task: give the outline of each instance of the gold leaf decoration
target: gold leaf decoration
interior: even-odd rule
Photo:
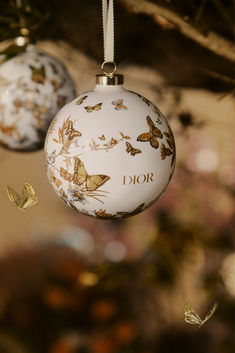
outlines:
[[[21,196],[13,189],[11,187],[7,186],[7,193],[10,200],[18,209],[24,210],[29,207],[35,205],[38,201],[34,188],[29,183],[25,182],[24,185],[23,191]]]
[[[210,319],[210,318],[214,313],[218,305],[216,302],[214,304],[211,309],[207,314],[204,320],[202,320],[199,316],[197,312],[191,303],[192,302],[187,302],[185,305],[184,310],[184,314],[185,322],[189,323],[190,324],[198,325],[198,327],[201,327],[204,323]]]

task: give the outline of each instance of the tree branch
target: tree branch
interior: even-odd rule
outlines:
[[[231,42],[227,40],[213,32],[209,32],[207,36],[203,34],[177,14],[169,9],[158,4],[153,3],[146,0],[118,0],[123,4],[129,7],[133,12],[138,13],[143,13],[147,14],[151,16],[159,15],[165,18],[169,21],[175,24],[180,32],[197,43],[218,55],[219,55],[231,61],[235,61],[235,45]]]

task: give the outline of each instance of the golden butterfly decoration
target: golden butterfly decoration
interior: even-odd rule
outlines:
[[[134,155],[138,154],[143,152],[139,149],[134,148],[129,142],[126,142],[126,147],[127,145],[126,152],[131,154],[131,156],[136,156]]]
[[[142,204],[138,206],[135,210],[129,212],[125,212],[123,211],[117,212],[117,216],[118,215],[125,217],[136,215],[142,211],[144,209],[145,203],[142,203]]]
[[[150,142],[150,143],[152,147],[157,149],[159,146],[158,138],[163,138],[163,134],[162,133],[154,124],[152,120],[148,115],[146,118],[146,121],[149,128],[149,132],[144,133],[140,134],[137,138],[137,141],[144,142]]]
[[[24,210],[29,207],[35,205],[38,201],[34,188],[29,183],[25,182],[24,185],[23,191],[21,196],[13,189],[11,187],[7,186],[7,193],[10,200],[18,209]]]
[[[88,174],[83,163],[78,157],[74,158],[74,175],[73,179],[74,183],[80,186],[84,184],[85,182],[85,190],[90,191],[94,191],[96,190],[110,179],[110,177],[106,175],[88,175]]]
[[[198,327],[201,327],[204,323],[210,319],[210,318],[214,313],[217,308],[218,305],[216,301],[210,310],[207,314],[204,320],[201,319],[193,306],[189,300],[185,305],[184,310],[184,314],[185,322],[190,323],[188,324],[198,325]]]
[[[161,157],[163,161],[167,156],[169,156],[173,154],[173,152],[162,143],[161,148]]]
[[[175,144],[173,135],[170,129],[169,132],[164,132],[164,134],[166,137],[166,139],[167,143],[171,150],[173,156],[172,157],[171,165],[173,165],[175,158]]]
[[[79,132],[80,131],[74,129],[73,127],[73,123],[70,119],[68,122],[68,125],[65,132],[65,135],[68,135],[68,139],[71,140],[75,137],[79,137],[83,135]]]
[[[126,110],[128,109],[127,106],[126,107],[123,103],[123,99],[119,99],[114,101],[111,103],[115,106],[115,110],[119,110],[123,109]]]
[[[81,105],[88,96],[87,95],[85,96],[81,97],[83,98],[78,99],[76,103],[77,105]]]
[[[90,113],[93,111],[97,111],[101,110],[101,109],[103,103],[99,103],[93,106],[87,106],[83,108],[86,109],[87,112]]]
[[[33,66],[29,65],[31,66],[29,66],[32,72],[31,79],[33,81],[37,83],[39,83],[44,84],[46,75],[45,70],[45,66],[43,65],[39,68],[37,68]]]
[[[113,219],[117,218],[117,215],[108,213],[105,210],[101,209],[97,211],[95,211],[95,213],[98,218],[107,219]]]
[[[101,141],[105,141],[105,135],[103,134],[102,136],[98,137]]]

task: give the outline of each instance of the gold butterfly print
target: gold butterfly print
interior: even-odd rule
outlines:
[[[143,152],[139,149],[134,148],[129,142],[126,142],[126,147],[127,145],[126,152],[131,154],[131,156],[136,156],[134,155],[138,154]]]
[[[175,151],[175,144],[173,135],[171,131],[169,132],[164,132],[164,134],[167,138],[167,142],[170,148],[174,151]]]
[[[49,170],[49,177],[52,183],[54,183],[58,189],[61,185],[62,183],[62,181],[58,179],[54,176],[54,175],[53,171],[50,169]]]
[[[45,67],[43,64],[40,68],[36,68],[30,65],[31,66],[29,66],[32,72],[31,79],[33,81],[37,83],[44,84],[45,82],[46,73],[45,72]]]
[[[7,186],[7,193],[10,200],[18,209],[24,210],[29,207],[35,205],[38,201],[34,188],[29,183],[25,182],[24,185],[23,191],[21,196],[13,189],[11,187]]]
[[[102,141],[105,141],[105,138],[104,133],[103,135],[98,138]]]
[[[85,182],[85,190],[90,191],[94,191],[96,190],[110,179],[110,177],[106,175],[88,175],[84,165],[82,161],[78,158],[76,158],[78,157],[74,158],[74,175],[73,179],[74,183],[80,186],[84,184]]]
[[[137,141],[144,142],[150,142],[150,143],[152,147],[157,149],[159,146],[158,138],[163,138],[163,135],[161,131],[155,126],[153,122],[149,116],[146,117],[147,124],[149,128],[149,132],[144,133],[140,134],[137,138]]]
[[[173,154],[173,152],[162,143],[161,148],[161,157],[163,161],[167,156],[169,156]]]
[[[120,110],[122,109],[126,110],[128,109],[127,106],[123,105],[123,99],[119,99],[117,100],[112,102],[112,104],[115,106],[115,110]]]
[[[166,140],[168,144],[168,145],[172,151],[173,158],[172,159],[171,165],[173,165],[175,158],[175,143],[173,135],[170,129],[169,132],[164,132],[164,136],[165,135],[167,139]]]
[[[93,106],[87,106],[83,108],[86,109],[87,112],[90,113],[93,111],[97,111],[101,110],[101,109],[103,103],[99,103]]]
[[[135,215],[139,213],[143,210],[145,203],[142,203],[142,204],[138,206],[135,210],[128,212],[117,212],[117,215],[124,216],[122,217],[127,217]]]
[[[80,131],[74,129],[73,126],[73,122],[70,120],[69,119],[68,125],[65,132],[65,135],[68,135],[68,139],[71,140],[75,137],[79,137],[83,135],[79,132]]]
[[[81,97],[83,98],[78,99],[76,103],[77,105],[81,105],[88,96],[87,95],[85,96]]]
[[[201,319],[195,309],[191,303],[192,302],[187,302],[185,305],[184,310],[184,314],[185,322],[189,323],[190,324],[198,325],[200,327],[212,316],[216,309],[218,305],[215,302],[211,309],[207,314],[204,320]]]
[[[98,218],[105,219],[113,219],[117,218],[117,215],[108,213],[104,210],[100,209],[101,210],[95,211],[95,213]]]

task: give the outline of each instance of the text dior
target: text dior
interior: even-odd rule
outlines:
[[[153,173],[148,173],[146,174],[142,174],[130,176],[123,176],[123,185],[138,184],[140,184],[152,182],[154,181],[153,178]]]

